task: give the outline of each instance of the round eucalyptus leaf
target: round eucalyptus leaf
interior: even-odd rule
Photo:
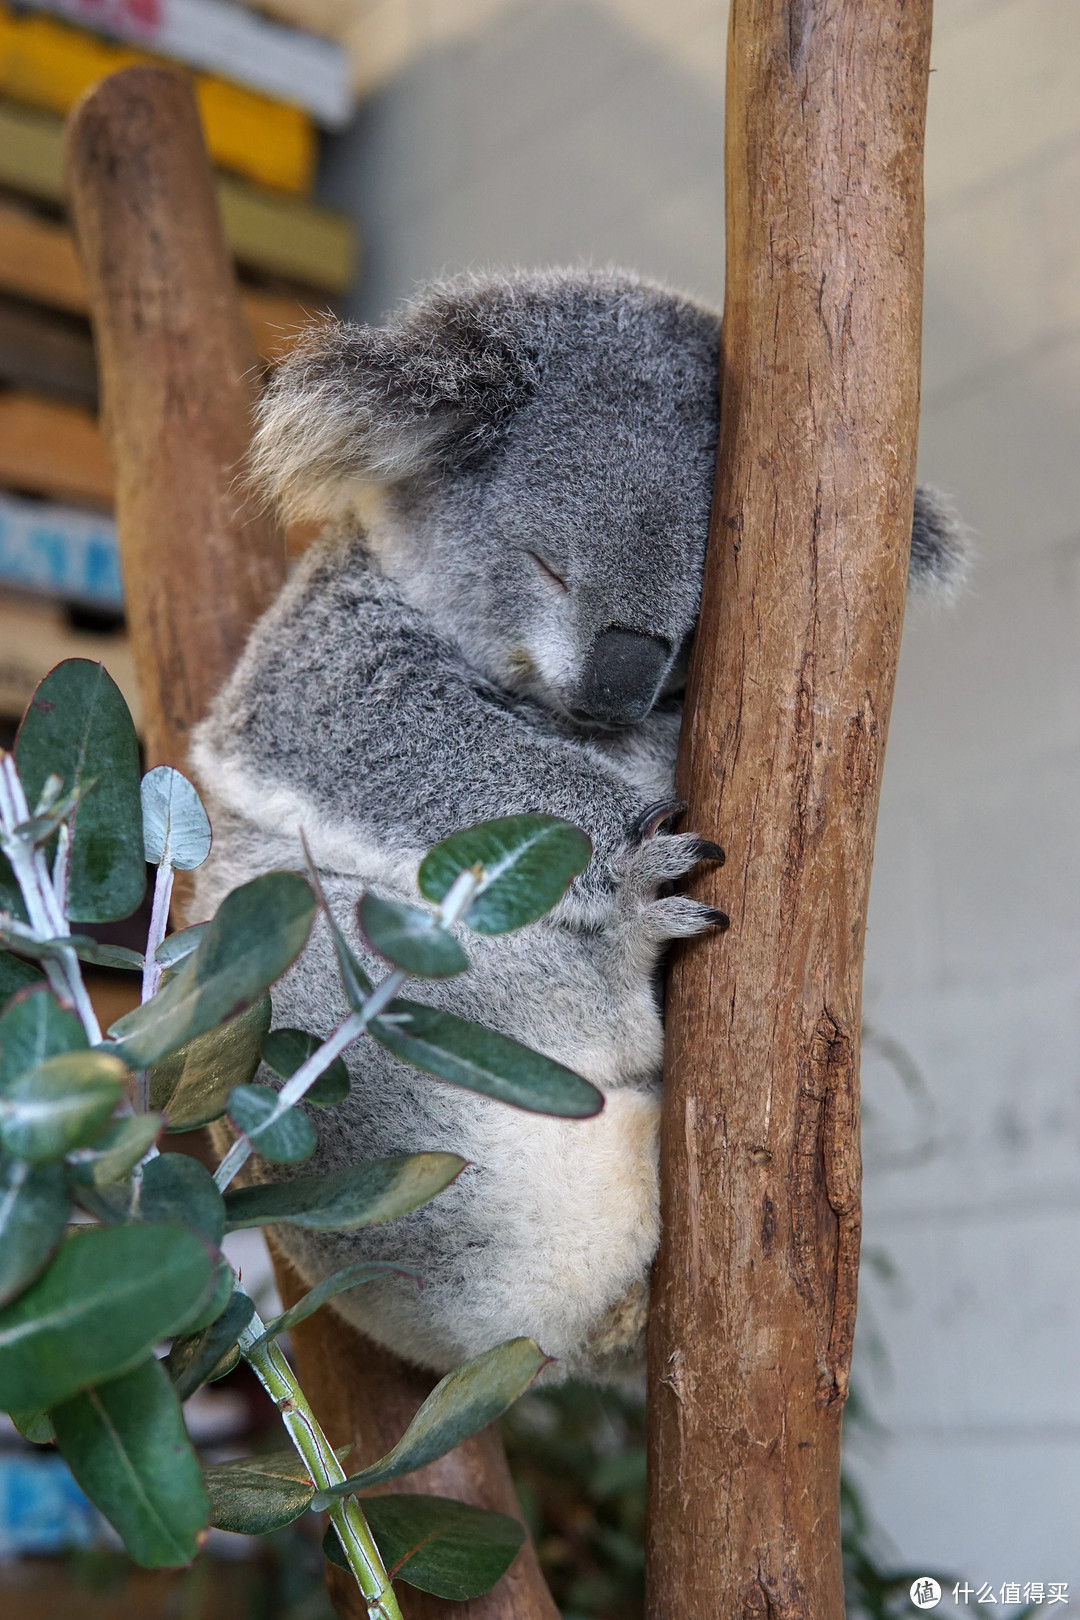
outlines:
[[[196,1554],[209,1519],[209,1501],[173,1386],[158,1361],[152,1355],[138,1367],[54,1407],[50,1413],[58,1447],[80,1487],[116,1530],[133,1559],[146,1568],[171,1567],[188,1564]]]
[[[263,1535],[290,1523],[307,1510],[315,1490],[303,1462],[292,1449],[273,1453],[264,1453],[207,1467],[203,1476],[211,1499],[211,1522],[215,1527],[249,1535]],[[352,1448],[344,1446],[336,1455],[345,1455]]]
[[[211,1258],[205,1243],[186,1227],[139,1225],[77,1229],[60,1247],[52,1262],[30,1287],[0,1311],[0,1409],[49,1408],[78,1391],[127,1371],[149,1355],[158,1341],[185,1327],[211,1284]]]
[[[381,898],[369,892],[364,894],[357,908],[358,923],[368,944],[396,967],[416,976],[438,979],[448,978],[469,969],[469,959],[459,943],[444,929],[439,926],[432,915],[417,908]]]
[[[184,1153],[166,1152],[150,1160],[143,1169],[138,1211],[143,1220],[189,1226],[215,1246],[220,1245],[224,1233],[225,1211],[222,1196],[210,1172],[199,1161]]]
[[[280,1078],[287,1081],[314,1053],[322,1043],[319,1037],[297,1029],[285,1028],[272,1031],[267,1035],[262,1048],[262,1060]],[[335,1106],[346,1099],[350,1087],[350,1076],[341,1057],[334,1059],[305,1093],[304,1101],[321,1106]]]
[[[311,1156],[317,1145],[317,1137],[313,1124],[299,1108],[289,1108],[277,1118],[272,1118],[278,1103],[277,1094],[266,1086],[245,1085],[233,1088],[228,1101],[228,1115],[236,1128],[248,1137],[256,1151],[271,1162],[288,1163],[300,1161]]]
[[[69,1204],[63,1168],[56,1164],[34,1166],[24,1160],[3,1156],[0,1160],[0,1307],[29,1286],[47,1263],[63,1235]]]
[[[19,992],[33,985],[44,984],[45,980],[40,970],[29,962],[25,961],[5,950],[0,950],[0,1007],[5,1006],[11,998]],[[0,905],[7,909],[4,896],[0,893]]]
[[[0,1099],[0,1141],[9,1152],[38,1164],[61,1158],[72,1149],[93,1141],[101,1132],[123,1094],[128,1072],[119,1060],[100,1049],[59,1053],[8,1082]]]
[[[141,797],[145,860],[154,866],[164,862],[178,870],[189,870],[199,867],[206,859],[211,849],[211,826],[197,790],[183,774],[171,767],[163,765],[154,768],[141,779]]]
[[[73,921],[92,922],[116,920],[129,916],[142,901],[147,872],[143,857],[137,742],[134,726],[123,695],[101,664],[72,658],[57,665],[39,685],[21,723],[15,746],[16,763],[29,803],[36,803],[49,776],[60,776],[65,792],[79,794],[71,822],[67,915]]]
[[[494,819],[460,830],[433,847],[421,863],[418,876],[419,889],[427,900],[440,904],[460,874],[475,867],[481,870],[480,886],[464,917],[466,924],[481,934],[497,934],[517,929],[544,916],[562,897],[574,877],[585,869],[593,849],[587,836],[569,823],[550,815],[526,814]]]
[[[123,1058],[134,1068],[146,1068],[220,1023],[230,1021],[260,997],[282,975],[305,946],[315,912],[314,896],[306,880],[296,872],[275,871],[262,875],[228,894],[194,952],[185,958],[151,999],[113,1024],[109,1032]]]
[[[295,1451],[290,1458],[284,1455],[259,1455],[205,1468],[204,1479],[211,1499],[211,1522],[217,1528],[250,1535],[264,1535],[291,1523],[308,1509],[315,1489]]]
[[[296,1178],[286,1183],[266,1184],[230,1190],[225,1195],[228,1229],[233,1230],[268,1224],[285,1223],[318,1230],[344,1230],[391,1221],[426,1203],[458,1177],[467,1162],[455,1154],[425,1153],[370,1161],[321,1176]]]
[[[234,1086],[250,1082],[258,1070],[262,1045],[272,1017],[271,997],[267,993],[236,1017],[203,1033],[151,1066],[149,1073],[151,1106],[167,1111],[167,1129],[172,1132],[192,1130],[218,1118],[225,1112],[229,1092]]]
[[[22,988],[0,1016],[0,1095],[4,1094],[9,1084],[23,1072],[35,1068],[46,1059],[63,1052],[85,1050],[89,1044],[79,1017],[69,1008],[63,1007],[44,979]]]

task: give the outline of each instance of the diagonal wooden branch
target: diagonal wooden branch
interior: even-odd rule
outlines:
[[[143,701],[148,762],[186,765],[188,732],[231,670],[250,628],[284,579],[285,556],[280,534],[245,491],[241,474],[259,373],[223,237],[190,82],[167,68],[132,68],[103,81],[74,111],[68,134],[68,182],[95,330],[106,424],[114,467],[126,604]],[[372,1460],[396,1441],[434,1382],[367,1344],[329,1312],[322,1312],[294,1334],[300,1378],[321,1422],[337,1443],[355,1438],[360,1460]],[[434,1620],[451,1614],[472,1620],[559,1620],[530,1543],[493,1593],[468,1605],[450,1604],[405,1587],[400,1597],[406,1620]],[[498,1435],[490,1430],[413,1479],[411,1485],[507,1512],[519,1512]],[[331,1589],[340,1615],[366,1620],[366,1609],[356,1584],[331,1572]],[[287,1305],[303,1289],[294,1272],[279,1262],[278,1275]]]
[[[662,1236],[650,1332],[650,1514],[647,1612],[651,1620],[838,1620],[843,1613],[838,1504],[840,1430],[851,1354],[859,1244],[858,1064],[862,952],[878,793],[904,603],[917,431],[922,254],[922,154],[931,0],[732,0],[727,109],[727,278],[721,364],[722,428],[710,550],[682,739],[678,781],[695,830],[727,847],[727,865],[695,890],[732,914],[730,933],[686,948],[669,975],[662,1164]]]

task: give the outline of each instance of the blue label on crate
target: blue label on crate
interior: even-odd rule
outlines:
[[[79,1488],[61,1456],[53,1452],[0,1454],[0,1558],[24,1555],[57,1553],[74,1546],[85,1547],[99,1539],[101,1521],[95,1509]]]
[[[0,583],[109,609],[120,609],[123,602],[116,528],[111,518],[59,505],[23,499],[0,492]]]

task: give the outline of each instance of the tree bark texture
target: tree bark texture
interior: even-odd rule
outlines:
[[[187,765],[187,735],[230,672],[253,624],[285,579],[285,548],[279,531],[246,490],[243,475],[259,369],[222,231],[189,80],[167,69],[136,66],[104,81],[73,112],[68,134],[67,178],[95,330],[104,417],[113,463],[127,615],[142,696],[148,764]],[[299,1379],[335,1445],[355,1438],[358,1458],[373,1460],[396,1442],[434,1382],[369,1344],[327,1310],[294,1332]],[[468,1605],[450,1604],[405,1587],[400,1598],[407,1620],[559,1620],[530,1543],[491,1594]],[[519,1512],[498,1434],[488,1431],[406,1481],[405,1488],[442,1494],[514,1513]],[[331,1590],[339,1615],[366,1620],[366,1607],[356,1584],[330,1569]],[[287,1304],[303,1289],[295,1273],[281,1260],[276,1273]]]
[[[677,774],[692,828],[726,846],[727,866],[696,881],[694,892],[731,913],[730,932],[683,949],[669,974],[661,1184],[663,1236],[655,1277],[649,1348],[650,1436],[649,1620],[835,1620],[843,1614],[838,1495],[840,1434],[854,1327],[860,1224],[858,1077],[862,951],[879,785],[904,605],[917,436],[922,268],[922,150],[932,0],[732,0],[726,119],[727,275],[721,359],[722,424],[711,538]]]

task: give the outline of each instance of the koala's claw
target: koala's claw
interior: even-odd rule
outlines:
[[[644,810],[630,830],[629,842],[639,844],[654,836],[687,809],[685,801],[673,799],[654,802]]]
[[[730,926],[730,918],[727,913],[720,909],[715,907],[707,907],[710,923],[720,932],[726,932]]]
[[[698,839],[696,847],[696,853],[698,862],[710,862],[717,865],[723,865],[726,858],[724,849],[710,840]]]

